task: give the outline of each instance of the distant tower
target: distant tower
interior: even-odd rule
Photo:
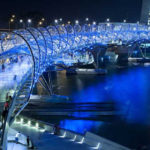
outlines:
[[[150,0],[142,0],[142,5],[141,18],[141,23],[150,25]]]

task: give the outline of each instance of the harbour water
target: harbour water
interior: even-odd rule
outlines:
[[[87,131],[90,131],[101,136],[123,145],[131,148],[135,148],[139,145],[150,145],[150,86],[149,82],[150,74],[150,65],[139,65],[141,66],[129,67],[119,67],[115,66],[114,68],[109,70],[107,75],[71,75],[67,76],[65,72],[61,71],[57,73],[52,73],[53,83],[53,90],[55,94],[69,96],[70,100],[65,103],[72,103],[74,108],[79,110],[79,106],[76,104],[84,104],[81,109],[86,111],[90,107],[91,111],[99,109],[100,103],[113,103],[115,106],[115,114],[110,116],[94,115],[88,112],[78,111],[74,111],[71,115],[67,116],[60,115],[54,116],[40,116],[40,119],[52,123],[56,123],[60,125],[60,127],[76,132],[83,134]],[[8,79],[1,76],[5,81],[8,85],[0,88],[1,98],[4,98],[6,89],[10,89],[16,83],[8,83],[7,81]],[[43,89],[39,89],[36,94],[41,94],[45,95],[46,93]],[[10,80],[13,76],[13,73],[10,77]],[[5,100],[1,100],[1,102]],[[11,75],[11,73],[8,74]]]
[[[150,145],[150,108],[150,86],[149,82],[150,72],[150,67],[142,65],[142,66],[119,68],[113,69],[113,71],[109,71],[108,75],[103,76],[93,75],[76,75],[66,76],[65,72],[60,72],[53,76],[54,93],[56,94],[69,96],[71,99],[71,103],[89,103],[112,102],[115,104],[116,114],[114,118],[109,119],[109,117],[104,121],[99,115],[96,119],[91,119],[92,117],[90,113],[84,113],[76,112],[72,115],[72,119],[70,116],[62,117],[51,117],[46,119],[53,123],[57,122],[63,128],[78,132],[83,134],[86,131],[90,131],[116,142],[129,147],[134,148],[140,145]]]

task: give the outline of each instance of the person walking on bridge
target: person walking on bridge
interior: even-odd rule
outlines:
[[[28,149],[36,149],[36,148],[33,143],[31,139],[29,137],[28,135],[26,140],[27,142]]]
[[[5,122],[5,121],[8,111],[7,109],[4,109],[2,113],[2,124],[1,128],[2,128]]]
[[[4,105],[4,110],[8,110],[9,108],[9,101],[6,101]]]

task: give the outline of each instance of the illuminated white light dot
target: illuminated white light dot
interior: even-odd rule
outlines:
[[[79,21],[77,20],[74,22],[77,24],[79,24]]]
[[[37,122],[36,124],[36,128],[39,128],[39,124]]]
[[[23,118],[21,118],[21,123],[23,123]]]
[[[86,18],[86,21],[89,21],[89,18]]]
[[[29,127],[31,125],[31,121],[29,119],[28,123]]]
[[[21,18],[19,22],[22,23],[23,23],[23,20]]]
[[[56,18],[54,22],[57,23],[58,23],[58,20]]]
[[[122,21],[125,23],[128,21],[124,20]]]
[[[94,20],[93,25],[96,25],[96,22]]]
[[[28,19],[28,23],[31,23],[33,21],[30,19]]]
[[[106,21],[109,22],[110,20],[108,17]]]

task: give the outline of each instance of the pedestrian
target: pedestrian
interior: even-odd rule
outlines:
[[[4,105],[4,110],[8,110],[9,108],[9,101],[6,101]]]
[[[30,140],[28,135],[26,141],[27,139],[27,145],[29,148],[30,144]]]
[[[7,115],[8,111],[7,109],[4,109],[2,113],[2,127],[4,123]]]
[[[15,137],[16,144],[20,143],[19,142],[20,132],[18,132]]]
[[[34,145],[29,136],[28,135],[26,141],[27,139],[27,145],[29,149],[36,149],[34,146]]]
[[[13,80],[16,81],[17,77],[17,75],[14,75],[14,76]]]
[[[60,133],[60,127],[59,126],[55,124],[54,127],[54,133],[55,135],[59,135]]]

